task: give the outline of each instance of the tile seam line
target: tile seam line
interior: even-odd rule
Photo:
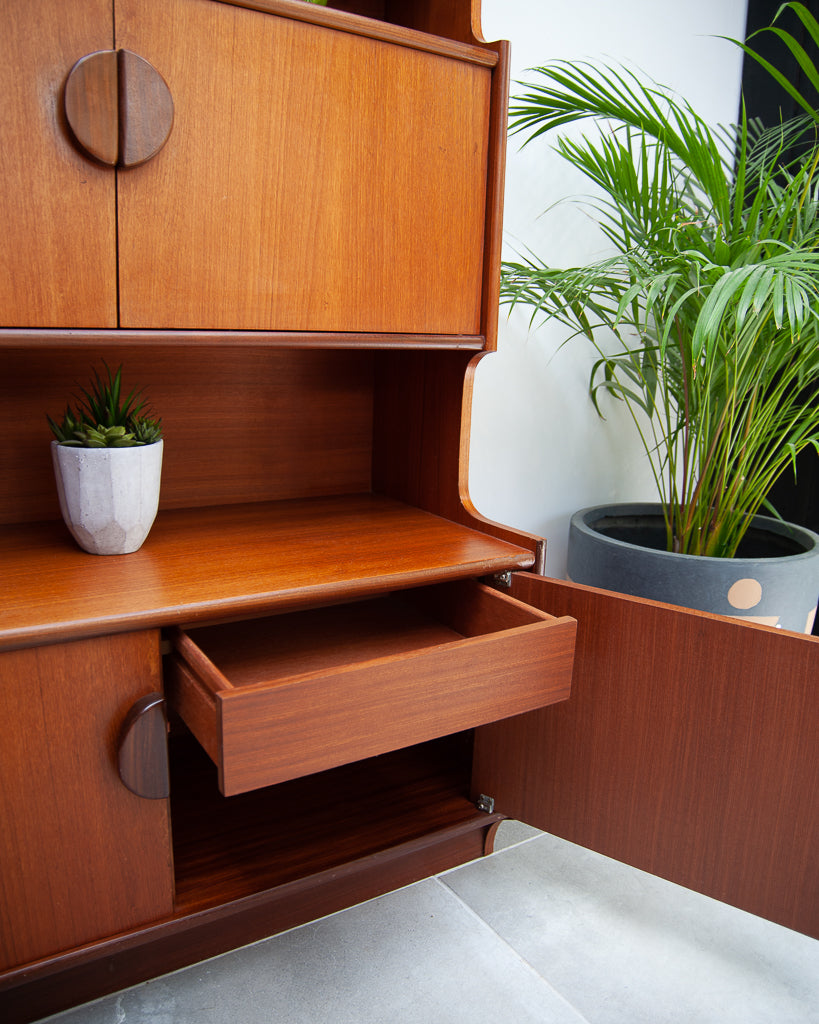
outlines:
[[[505,939],[456,892],[445,881],[443,876],[451,872],[447,871],[439,875],[434,876],[432,880],[441,886],[465,911],[470,917],[480,925],[482,929],[490,933],[533,975],[541,982],[568,1008],[574,1013],[577,1019],[577,1024],[592,1024],[587,1017],[560,992],[550,981],[537,971],[530,961],[526,958]]]

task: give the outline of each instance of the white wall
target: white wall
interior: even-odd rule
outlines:
[[[567,332],[556,324],[529,330],[529,313],[522,308],[511,315],[502,307],[498,352],[482,359],[475,383],[470,456],[470,495],[478,510],[487,517],[547,537],[547,573],[564,577],[569,516],[579,508],[608,501],[652,500],[657,496],[645,460],[626,416],[611,402],[606,421],[598,419],[587,393],[588,374],[593,359],[581,341],[558,349]],[[512,43],[512,95],[527,69],[555,59],[602,59],[609,63],[628,63],[683,95],[713,125],[736,120],[741,70],[741,51],[714,36],[743,37],[747,0],[563,0],[483,0],[483,38],[505,38]],[[555,265],[577,265],[601,253],[604,240],[586,214],[570,203],[542,214],[557,199],[584,194],[586,186],[541,140],[520,151],[518,137],[508,140],[503,256],[512,260],[528,248]]]

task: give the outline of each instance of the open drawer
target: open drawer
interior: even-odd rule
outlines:
[[[218,767],[221,792],[231,795],[298,777],[532,710],[569,696],[576,624],[572,618],[558,619],[474,581],[464,580],[390,594],[376,599],[239,622],[174,631],[166,681],[168,699]]]

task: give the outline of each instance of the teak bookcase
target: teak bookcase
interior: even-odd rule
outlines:
[[[8,109],[0,165],[5,243],[0,254],[0,416],[7,441],[0,456],[0,710],[4,725],[0,787],[0,1010],[4,1021],[28,1021],[341,908],[490,851],[497,822],[510,815],[816,936],[819,932],[817,873],[816,640],[546,579],[541,539],[484,519],[470,503],[466,475],[472,381],[477,363],[495,348],[508,64],[507,44],[482,41],[478,0],[363,0],[322,8],[292,0],[41,0],[3,0],[0,86]],[[94,557],[78,550],[58,517],[45,420],[103,358],[147,391],[166,428],[161,512],[146,545],[132,556]],[[172,100],[155,126],[159,74]]]

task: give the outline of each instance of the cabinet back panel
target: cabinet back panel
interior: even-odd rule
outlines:
[[[385,20],[422,31],[468,43],[475,42],[474,26],[479,28],[480,19],[479,0],[459,0],[455,2],[440,3],[435,0],[385,0]],[[337,6],[331,0],[330,6]],[[478,10],[474,10],[477,2]]]
[[[384,0],[329,0],[327,6],[332,9],[345,11],[367,17],[375,18],[382,21],[389,20],[386,16]]]
[[[204,350],[157,345],[109,350],[86,347],[72,351],[56,349],[0,349],[0,423],[6,442],[0,451],[0,524],[60,517],[51,463],[46,413],[59,420],[69,398],[88,382],[93,367],[123,365],[123,387],[127,392],[145,385],[148,402],[163,422],[165,445],[160,509],[342,494],[371,490],[373,383],[372,352],[211,348]]]

